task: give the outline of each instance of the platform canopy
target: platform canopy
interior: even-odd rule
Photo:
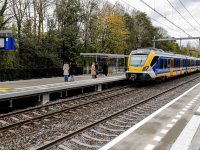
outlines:
[[[96,53],[80,53],[81,56],[98,56],[96,57],[100,56],[105,57],[117,58],[115,57],[120,58],[126,58],[130,56],[128,55],[124,55],[114,54],[110,54]]]

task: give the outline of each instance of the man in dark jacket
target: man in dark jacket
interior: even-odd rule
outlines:
[[[78,69],[78,65],[76,61],[74,63],[74,68],[76,76],[77,75],[79,75]]]
[[[106,77],[108,73],[108,65],[109,64],[105,63],[102,68],[103,70],[103,75],[104,73]]]
[[[74,76],[75,72],[74,68],[74,64],[72,63],[71,63],[70,67],[69,71],[70,69],[71,82],[75,81]]]
[[[98,62],[95,63],[95,67],[96,73],[95,78],[97,78],[97,76],[99,73],[99,69]]]

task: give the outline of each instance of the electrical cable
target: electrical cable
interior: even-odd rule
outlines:
[[[196,22],[200,25],[197,21],[188,10],[180,0],[179,1],[182,5],[187,11]]]
[[[171,21],[165,17],[160,13],[156,10],[155,10],[150,6],[142,0],[140,0],[140,1],[153,10],[161,16],[171,23],[183,32],[186,33],[189,37],[193,37],[192,36],[178,26]],[[199,41],[194,40],[197,42]]]
[[[186,20],[184,16],[180,14],[180,12],[171,4],[172,3],[168,1],[170,0],[167,0],[170,4],[176,11],[176,12],[184,18],[186,22],[192,26],[193,28],[199,32],[200,32],[199,30],[198,30]],[[141,0],[141,1],[142,1],[143,0]]]

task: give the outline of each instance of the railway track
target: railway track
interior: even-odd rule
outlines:
[[[110,90],[96,93],[74,98],[68,99],[67,101],[63,101],[58,103],[54,103],[33,108],[7,114],[0,116],[0,132],[20,125],[32,122],[45,118],[52,116],[56,117],[55,116],[61,113],[76,109],[95,103],[100,102],[104,99],[107,98],[111,98],[111,97],[120,95],[123,93],[127,93],[131,92],[135,90],[140,90],[138,89],[133,89],[128,86],[122,88],[122,87],[115,89]]]
[[[127,122],[136,120],[137,116],[142,113],[152,108],[156,105],[159,105],[160,101],[157,101],[153,102],[155,99],[184,85],[196,79],[200,78],[200,76],[197,77],[192,79],[172,88],[155,95],[151,97],[136,103],[131,106],[128,106],[128,107],[109,115],[110,116],[102,117],[101,119],[95,120],[95,122],[88,125],[75,131],[65,135],[42,146],[38,148],[35,149],[37,150],[50,149],[58,148],[56,149],[70,149],[61,143],[63,143],[68,140],[77,144],[77,145],[81,145],[78,147],[84,149],[87,147],[93,149],[97,149],[101,147],[102,146],[96,145],[91,145],[95,143],[96,142],[90,142],[86,141],[86,143],[80,141],[85,141],[84,138],[90,139],[92,141],[104,142],[108,142],[110,140],[107,140],[99,138],[95,138],[87,134],[82,133],[90,130],[95,133],[100,135],[116,137],[117,135],[112,133],[115,132],[123,132],[129,128],[131,127],[126,125],[129,123]],[[92,129],[96,127],[105,130],[109,131],[109,134],[101,133],[103,132]],[[136,108],[138,109],[135,113],[128,112]],[[119,125],[115,124],[116,122],[124,124],[125,125]],[[148,103],[148,108],[144,108],[143,104],[144,105],[147,105]],[[149,115],[150,114],[144,114],[145,117]],[[119,119],[114,119],[114,118],[118,118]],[[108,125],[109,126],[111,127],[109,129]],[[78,139],[82,139],[83,140],[78,140]],[[152,111],[154,111],[153,108]],[[114,121],[115,123],[112,122]]]
[[[0,132],[0,143],[2,143],[1,149],[30,149],[31,146],[34,149],[68,149],[97,149],[135,124],[153,112],[157,110],[157,108],[161,107],[161,101],[156,97],[162,97],[163,93],[167,93],[192,81],[198,78],[200,78],[195,75],[181,79],[171,80],[159,85],[151,86],[140,88],[126,87],[124,90],[118,89],[119,90],[114,89],[110,92],[106,91],[98,93],[94,96],[91,94],[86,100],[86,105],[82,104],[82,106],[79,105],[66,108],[62,113],[62,109],[56,110],[47,116],[37,116],[40,118],[27,119],[27,122],[16,124],[9,124],[12,126],[4,126]],[[175,86],[175,81],[178,83],[186,80],[188,81]],[[90,98],[93,98],[93,102],[89,103]],[[83,98],[78,97],[77,100],[81,101]],[[154,94],[156,95],[152,97],[148,96]],[[143,99],[142,97],[148,97],[148,99]],[[64,103],[59,102],[59,106]],[[134,108],[133,112],[129,111]],[[194,76],[196,78],[189,79]],[[105,92],[105,95],[100,94]],[[77,146],[70,146],[74,144]],[[20,113],[21,115],[25,113]],[[56,106],[51,104],[49,105]],[[164,89],[168,88],[168,90]]]

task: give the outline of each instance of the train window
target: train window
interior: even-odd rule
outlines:
[[[180,60],[178,60],[178,68],[180,68],[181,64],[180,65]]]
[[[165,60],[161,59],[160,64],[160,68],[163,68],[163,65],[164,61]]]
[[[159,56],[155,56],[152,61],[151,63],[151,67],[155,65],[158,60]]]
[[[187,60],[187,67],[191,66],[190,65],[190,60]]]
[[[174,60],[174,68],[177,68],[177,60]]]
[[[164,68],[167,68],[167,59],[165,59]]]
[[[170,67],[170,59],[168,59],[168,70]]]

